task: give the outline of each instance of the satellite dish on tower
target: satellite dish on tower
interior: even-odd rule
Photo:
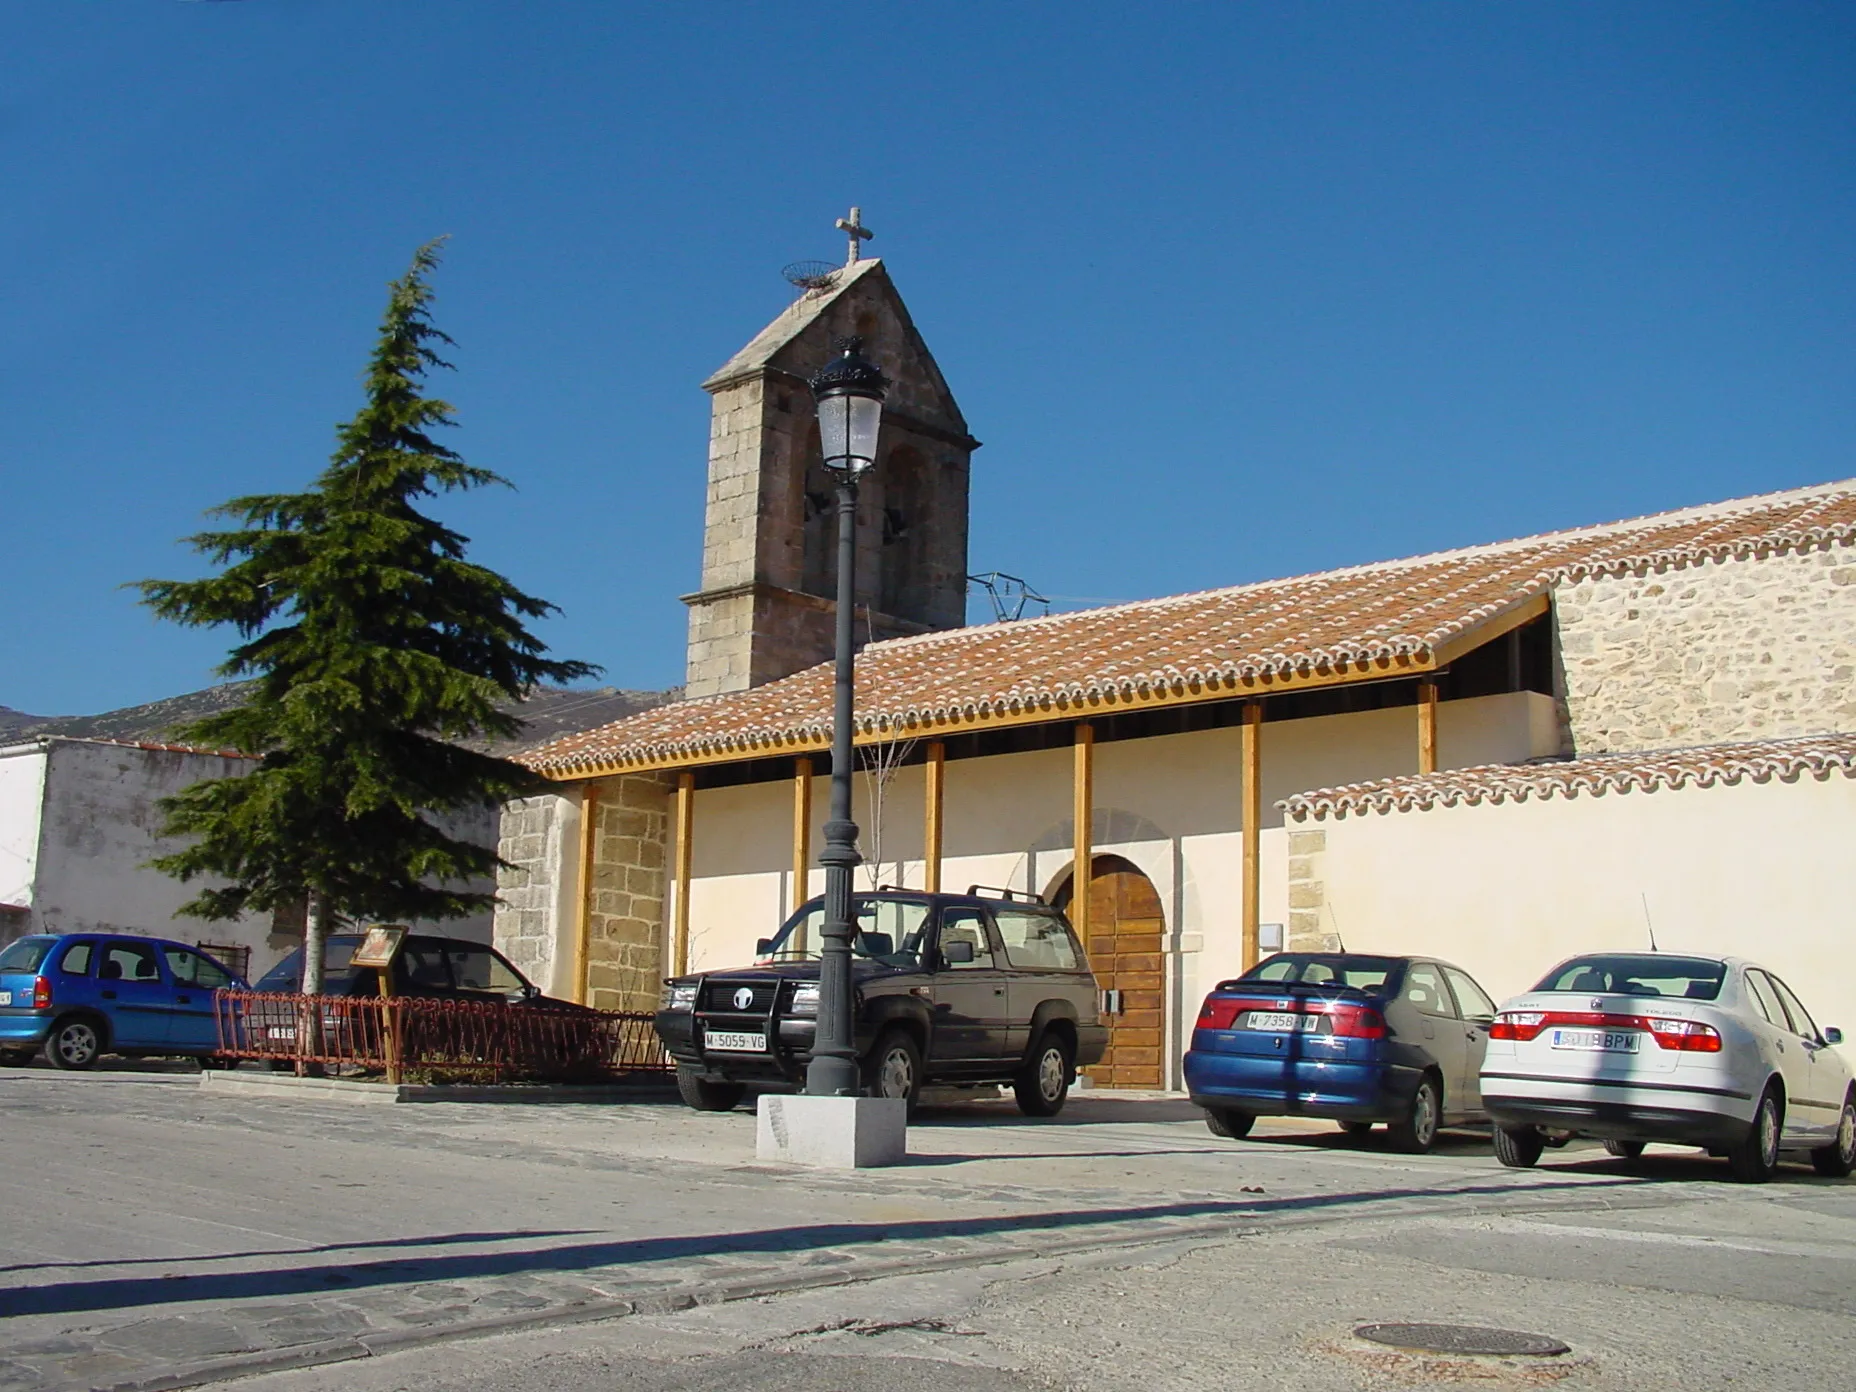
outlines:
[[[795,286],[812,294],[822,293],[835,286],[842,267],[821,261],[809,260],[791,263],[784,267],[782,273],[785,279]]]

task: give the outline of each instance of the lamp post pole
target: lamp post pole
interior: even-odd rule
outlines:
[[[838,339],[839,356],[810,379],[818,404],[824,462],[836,482],[838,544],[832,758],[828,821],[819,861],[826,873],[817,1025],[805,1089],[810,1096],[858,1096],[860,1085],[855,1039],[855,998],[851,966],[853,873],[862,860],[857,848],[858,828],[852,817],[855,580],[858,479],[874,464],[882,401],[888,384],[881,371],[861,355],[859,338]]]

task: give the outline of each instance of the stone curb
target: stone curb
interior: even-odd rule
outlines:
[[[393,1084],[351,1079],[313,1078],[282,1074],[249,1074],[226,1070],[207,1070],[200,1074],[198,1087],[218,1094],[324,1100],[363,1105],[446,1102],[499,1104],[634,1101],[674,1096],[674,1086],[657,1075],[639,1075],[636,1081],[586,1085],[556,1084],[516,1085],[466,1084]]]
[[[189,1364],[113,1382],[74,1382],[49,1385],[42,1392],[171,1392],[221,1381],[387,1355],[426,1345],[546,1327],[568,1326],[643,1314],[655,1314],[905,1276],[1074,1255],[1079,1253],[1171,1245],[1181,1242],[1237,1239],[1340,1222],[1347,1215],[1308,1214],[1266,1221],[1210,1220],[1154,1232],[1076,1237],[987,1250],[947,1253],[735,1282],[716,1282],[622,1298],[584,1301],[422,1329],[382,1330],[342,1339]],[[1562,1211],[1577,1206],[1564,1200],[1547,1203],[1472,1202],[1449,1212],[1462,1216]],[[1421,1208],[1374,1215],[1375,1220],[1435,1216],[1439,1210]],[[1600,1207],[1638,1207],[1612,1203],[1615,1194],[1599,1198]]]

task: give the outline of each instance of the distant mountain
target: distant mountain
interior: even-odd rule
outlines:
[[[13,742],[48,736],[63,736],[165,742],[175,739],[175,728],[241,703],[250,683],[230,683],[159,701],[90,716],[42,717],[0,707],[0,741]],[[639,711],[680,698],[681,690],[645,691],[606,687],[595,689],[540,688],[515,709],[527,728],[514,740],[490,742],[488,749],[506,756],[565,735],[599,727]]]

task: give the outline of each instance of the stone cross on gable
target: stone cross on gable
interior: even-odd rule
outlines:
[[[861,241],[873,237],[874,233],[861,224],[861,208],[853,206],[848,218],[841,218],[836,221],[836,227],[848,234],[849,241],[846,265],[854,265],[859,261],[861,252]]]

